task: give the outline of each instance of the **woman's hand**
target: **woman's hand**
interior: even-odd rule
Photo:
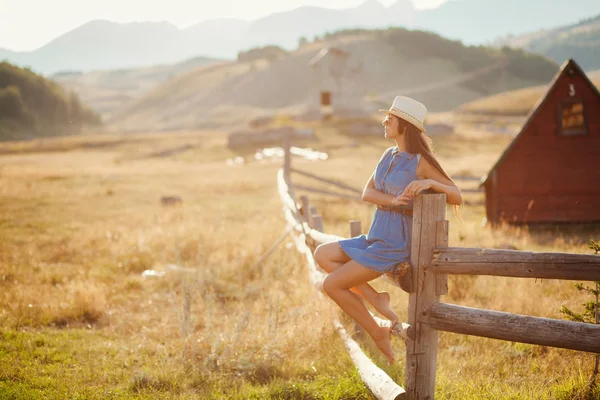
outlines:
[[[402,195],[396,196],[392,199],[392,205],[395,206],[408,205],[410,202],[411,200],[412,199],[404,194],[400,194]]]
[[[411,182],[404,190],[402,194],[406,196],[410,199],[416,197],[419,193],[432,187],[433,183],[432,179],[424,179],[420,180],[416,180]]]

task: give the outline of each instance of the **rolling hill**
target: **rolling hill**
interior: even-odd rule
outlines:
[[[208,127],[231,127],[263,114],[286,113],[298,115],[317,110],[320,89],[332,91],[336,110],[350,114],[369,113],[382,106],[388,107],[394,96],[404,92],[426,103],[431,111],[452,110],[461,104],[487,95],[547,82],[554,74],[559,66],[545,58],[509,49],[492,49],[484,47],[466,46],[431,33],[396,28],[385,30],[356,30],[327,35],[324,40],[309,43],[292,52],[283,51],[274,59],[261,58],[259,51],[254,60],[224,62],[203,67],[167,82],[112,116],[107,122],[116,128],[124,130],[173,129]],[[328,55],[327,50],[336,49],[347,57],[324,57],[320,63],[310,63],[318,53]],[[337,71],[337,79],[332,78],[331,71]]]
[[[140,22],[123,24],[102,20],[94,20],[55,38],[41,48],[31,52],[12,52],[0,49],[0,60],[4,59],[21,66],[26,66],[39,73],[48,74],[64,71],[84,71],[108,69],[135,68],[146,66],[179,62],[199,55],[197,48],[183,38],[180,29],[168,22]]]
[[[527,115],[532,108],[545,93],[550,82],[546,84],[534,86],[500,93],[470,102],[459,107],[456,111],[463,114],[475,114],[493,116],[515,116],[522,117]],[[587,74],[590,79],[596,86],[600,88],[600,69]]]
[[[600,68],[600,14],[595,17],[583,20],[575,24],[558,28],[548,30],[536,31],[531,33],[509,37],[498,41],[497,44],[520,48],[533,52],[542,54],[560,63],[566,59],[573,58],[577,60],[581,67],[588,71]]]
[[[87,72],[63,72],[52,75],[51,79],[63,86],[66,90],[78,93],[82,101],[107,119],[113,111],[122,107],[138,98],[154,87],[179,75],[195,69],[203,65],[219,61],[203,57],[199,57],[175,64],[133,69],[102,70]]]
[[[29,70],[17,67],[5,62],[0,62],[0,139],[27,139],[42,136],[63,135],[71,133],[79,133],[82,127],[88,125],[98,125],[102,122],[99,116],[81,103],[77,95],[73,93],[67,93],[58,85],[52,81],[36,74]]]

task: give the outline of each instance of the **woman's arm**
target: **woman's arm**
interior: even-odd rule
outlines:
[[[362,200],[376,205],[387,206],[393,206],[406,205],[411,200],[406,196],[396,196],[379,191],[375,188],[374,179],[374,172],[369,179],[363,191]]]
[[[409,197],[413,197],[420,193],[421,191],[429,189],[441,193],[445,193],[447,196],[447,203],[455,205],[461,205],[463,200],[460,189],[450,180],[428,162],[425,158],[421,157],[419,165],[417,169],[418,176],[426,179],[414,181],[408,185],[403,193]]]

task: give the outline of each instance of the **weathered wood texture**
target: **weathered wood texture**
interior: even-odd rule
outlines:
[[[308,221],[309,225],[311,226],[315,225],[313,223],[313,217],[319,214],[316,206],[312,205],[311,204],[309,208]]]
[[[596,353],[600,353],[600,325],[520,315],[516,314],[467,307],[449,304],[437,303],[432,306],[427,318],[432,327],[439,330],[457,333],[525,343],[549,346]]]
[[[449,221],[446,220],[437,222],[436,243],[436,248],[441,249],[447,248],[448,246],[449,225]],[[436,274],[435,278],[436,288],[436,295],[446,295],[448,292],[448,276],[445,274]]]
[[[436,281],[435,276],[428,268],[436,242],[444,242],[437,234],[438,223],[445,220],[446,194],[420,195],[414,200],[411,256],[413,284],[414,290],[409,297],[408,322],[414,328],[415,340],[406,343],[406,388],[410,400],[425,399],[433,399],[435,388],[436,363],[438,346],[438,333],[425,319],[432,305],[439,302],[439,296],[436,292]]]
[[[600,281],[600,255],[592,255],[561,253],[543,253],[507,250],[472,248],[438,248],[434,250],[432,268],[435,273],[472,275],[483,275],[571,280]]]
[[[350,221],[350,238],[358,236],[362,234],[362,230],[361,221],[357,220],[352,220],[354,221]]]
[[[324,230],[324,226],[322,216],[318,214],[314,215],[313,215],[311,219],[311,226],[314,230],[322,232]]]
[[[301,195],[303,196],[300,196],[301,205],[302,219],[303,221],[308,222],[308,214],[310,206],[309,198],[305,195]]]

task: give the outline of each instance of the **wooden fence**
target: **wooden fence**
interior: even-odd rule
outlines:
[[[443,331],[596,353],[600,353],[600,325],[521,315],[442,303],[440,296],[448,293],[448,274],[538,278],[591,281],[600,281],[600,256],[563,253],[542,253],[476,248],[460,248],[448,247],[448,222],[446,218],[446,196],[442,194],[417,195],[414,203],[411,251],[412,284],[409,290],[408,321],[393,333],[406,340],[405,388],[401,387],[366,357],[338,321],[334,321],[364,382],[378,399],[434,399],[439,330]],[[323,233],[322,218],[304,195],[298,203],[291,179],[291,157],[288,149],[283,167],[278,174],[278,187],[289,229],[296,230],[295,241],[298,250],[306,256],[311,281],[319,288],[325,275],[315,263],[312,252],[318,244],[337,240],[341,237]],[[360,234],[360,221],[351,221],[350,237]],[[398,284],[394,274],[390,273],[384,277]],[[378,320],[381,325],[388,321]]]

